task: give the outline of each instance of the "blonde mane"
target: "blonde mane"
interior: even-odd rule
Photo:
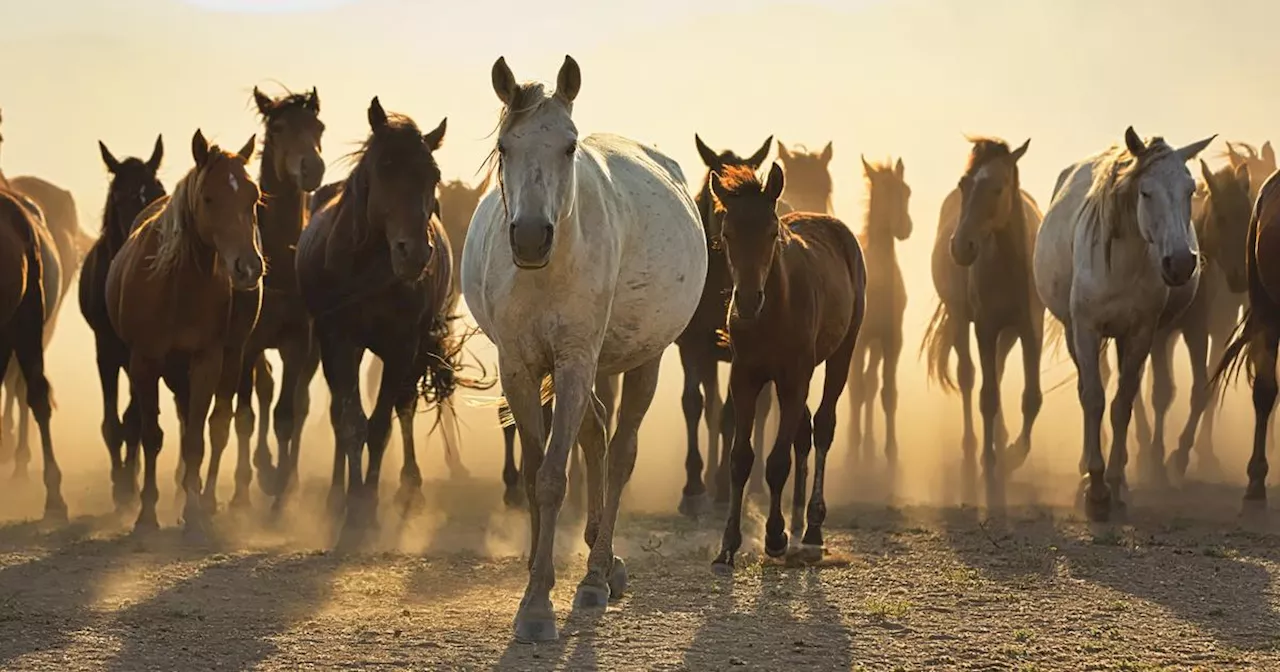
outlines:
[[[1147,149],[1141,156],[1135,156],[1125,147],[1114,145],[1103,153],[1094,168],[1092,183],[1084,199],[1081,212],[1095,245],[1099,242],[1103,243],[1105,262],[1110,265],[1112,240],[1138,232],[1137,209],[1138,192],[1137,187],[1138,179],[1148,167],[1175,154],[1175,149],[1169,146],[1162,137],[1154,137],[1146,143]]]
[[[194,218],[192,199],[194,193],[198,193],[200,169],[195,167],[177,182],[172,194],[157,200],[140,215],[142,219],[131,235],[140,236],[145,231],[151,231],[157,240],[156,252],[147,259],[150,276],[156,277],[168,274],[181,268],[186,256],[185,252],[190,245],[186,235]]]

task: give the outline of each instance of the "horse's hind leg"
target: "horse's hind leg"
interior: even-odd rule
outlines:
[[[270,453],[269,438],[271,434],[272,418],[271,410],[275,391],[275,383],[272,368],[264,353],[260,353],[252,363],[252,377],[253,389],[256,395],[257,407],[261,417],[257,419],[257,445],[254,453]],[[282,372],[281,390],[282,403],[289,385],[288,372]],[[281,406],[277,404],[275,412],[279,413]],[[245,462],[252,467],[252,461]],[[252,468],[249,472],[252,481]]]
[[[604,606],[600,599],[606,587],[609,599],[618,601],[626,590],[628,577],[624,561],[614,554],[614,538],[622,493],[631,476],[636,461],[638,431],[655,395],[659,376],[660,357],[625,373],[617,431],[609,441],[607,453],[608,486],[598,532],[591,544],[587,573],[579,586],[576,601],[578,606]],[[599,429],[592,429],[595,436],[603,438]],[[584,416],[592,413],[589,407]],[[588,425],[583,421],[584,432]]]
[[[440,402],[440,422],[444,447],[446,466],[449,470],[451,479],[469,479],[470,473],[461,459],[461,454],[459,448],[461,444],[459,436],[456,409],[453,399],[451,398]]]
[[[217,512],[217,492],[222,456],[229,441],[231,425],[233,417],[232,402],[237,395],[240,399],[239,410],[250,405],[245,402],[251,399],[253,380],[252,359],[242,365],[234,362],[234,355],[224,357],[208,423],[210,439],[210,459],[202,495],[202,507],[207,514],[211,515]],[[237,508],[247,508],[249,504],[248,496],[240,484],[241,476],[240,471],[246,467],[248,454],[248,442],[241,439],[238,443],[240,458],[237,468],[235,492],[232,505]],[[243,438],[245,417],[237,411],[234,416],[238,438]],[[248,433],[252,432],[252,408],[248,412]],[[234,366],[239,372],[232,372]]]
[[[278,514],[282,509],[287,489],[292,488],[294,472],[291,465],[296,464],[296,446],[293,441],[299,422],[305,421],[298,418],[300,408],[299,395],[309,395],[305,388],[309,381],[306,377],[307,372],[315,373],[309,361],[311,348],[310,340],[304,336],[287,340],[278,349],[282,362],[282,372],[280,384],[280,395],[272,412],[273,416],[278,456],[273,478],[258,465],[271,465],[270,451],[266,437],[267,418],[272,396],[267,392],[264,401],[263,384],[256,379],[267,368],[265,357],[259,357],[259,364],[255,368],[255,384],[258,394],[263,421],[258,444],[251,463],[246,459],[245,464],[248,480],[252,481],[253,467],[259,467],[259,487],[265,491],[264,480],[273,480],[272,492],[266,493],[274,496],[272,511]],[[237,481],[241,477],[238,468]]]
[[[869,462],[875,459],[875,418],[876,410],[873,402],[880,392],[880,371],[883,359],[883,345],[879,340],[868,342],[868,361],[864,376],[864,390],[865,398],[869,401],[864,405],[863,434],[861,441],[863,452],[863,458]]]
[[[957,384],[960,390],[962,401],[962,420],[963,424],[962,449],[966,468],[970,468],[974,464],[977,448],[977,439],[974,426],[972,397],[975,383],[975,370],[971,350],[969,321],[954,318],[952,325],[951,344],[957,356]]]
[[[334,463],[327,508],[337,518],[348,505],[348,493],[358,492],[363,481],[362,456],[367,434],[367,422],[361,400],[359,386],[359,367],[362,351],[345,337],[334,332],[332,326],[317,324],[315,332],[318,338],[324,377],[330,390],[330,419],[334,434]]]
[[[61,493],[61,472],[55,457],[50,425],[51,409],[51,391],[45,372],[43,345],[43,330],[42,307],[39,302],[27,300],[16,317],[20,328],[14,339],[13,347],[24,383],[26,405],[34,416],[40,435],[43,460],[43,479],[46,489],[45,520],[63,523],[67,518],[67,508]],[[4,357],[3,361],[8,361],[8,352],[0,352]],[[22,417],[19,421],[25,423],[26,418]],[[18,458],[20,465],[22,458],[19,454]],[[20,441],[19,450],[23,447]]]
[[[1152,405],[1154,410],[1152,440],[1150,444],[1140,445],[1140,462],[1144,481],[1156,487],[1166,486],[1168,482],[1165,467],[1165,425],[1168,411],[1176,394],[1176,389],[1172,369],[1172,357],[1173,335],[1170,331],[1156,335],[1153,341],[1150,356],[1152,367]],[[1191,366],[1195,368],[1194,359]]]
[[[13,479],[20,481],[27,481],[31,454],[29,435],[28,429],[29,425],[30,407],[26,400],[29,394],[28,386],[25,377],[22,373],[21,361],[19,360],[16,375],[11,376],[6,389],[12,390],[12,395],[16,401],[17,413],[16,418],[11,422],[12,426],[16,427],[17,439],[15,450],[13,454],[14,464]],[[5,416],[13,419],[14,415]]]
[[[731,390],[726,396],[722,410],[718,429],[722,448],[715,475],[714,502],[716,506],[727,506],[730,502],[732,491],[732,453],[736,423],[736,412]]]
[[[808,507],[807,527],[802,545],[811,560],[820,560],[824,543],[823,526],[827,512],[825,497],[825,482],[826,460],[834,439],[836,424],[836,409],[839,397],[844,387],[848,369],[848,361],[854,349],[858,331],[854,330],[849,336],[847,341],[827,360],[822,399],[813,420],[813,430],[816,447],[812,494]]]
[[[996,372],[997,390],[1002,387],[1004,374],[1008,357],[1011,352],[1013,345],[1018,341],[1018,333],[1010,330],[1006,329],[1001,331],[998,343],[996,366]],[[1008,431],[1002,404],[997,410],[996,416],[994,444],[998,450],[1003,450],[1008,443]]]
[[[773,447],[766,460],[766,478],[769,488],[769,513],[766,523],[765,552],[772,557],[780,557],[786,552],[788,545],[788,536],[785,532],[781,506],[782,493],[791,473],[791,456],[796,433],[806,411],[805,400],[812,375],[812,368],[792,370],[785,376],[775,381],[779,402],[779,417],[778,430]],[[795,486],[803,492],[805,485],[798,481]],[[841,388],[845,381],[841,380]]]
[[[683,373],[682,409],[685,422],[687,444],[685,462],[686,479],[678,509],[680,514],[690,517],[697,517],[703,510],[708,490],[702,479],[704,464],[699,447],[700,430],[705,400],[703,391],[704,367],[692,346],[678,347]],[[708,413],[707,420],[709,425],[712,419]]]
[[[519,486],[520,471],[516,464],[514,447],[516,431],[516,426],[513,424],[502,428],[504,443],[504,462],[502,475],[504,486],[504,503],[509,508],[519,508],[524,501],[523,494]]]
[[[119,372],[126,362],[124,350],[113,339],[95,333],[96,360],[103,400],[103,420],[101,426],[101,433],[111,461],[111,478],[113,486],[113,501],[117,511],[122,511],[135,503],[137,495],[136,474],[128,469],[121,449],[125,442],[125,434],[119,410]],[[133,447],[135,458],[133,466],[136,466],[136,443]]]
[[[1218,389],[1208,382],[1208,367],[1220,361],[1225,349],[1225,336],[1216,335],[1209,341],[1210,335],[1184,331],[1184,339],[1192,356],[1192,376],[1203,375],[1206,379],[1196,384],[1192,392],[1192,413],[1179,443],[1179,451],[1189,453],[1193,447],[1196,452],[1198,473],[1211,478],[1220,475],[1220,466],[1213,450],[1213,430],[1219,405],[1210,402]],[[1176,478],[1184,478],[1189,456],[1183,454],[1181,466],[1171,455],[1170,468]],[[1194,417],[1200,421],[1198,425],[1192,425],[1189,420]],[[1198,372],[1196,362],[1204,362]],[[1197,407],[1197,398],[1201,401]],[[1198,407],[1201,413],[1196,413]]]
[[[796,463],[795,475],[792,481],[792,504],[789,541],[789,549],[799,549],[805,533],[805,521],[808,487],[808,461],[813,445],[813,418],[806,404],[796,430],[793,442],[793,450]]]
[[[1002,459],[1006,475],[1021,466],[1027,458],[1031,450],[1032,431],[1043,401],[1040,377],[1040,366],[1043,336],[1034,328],[1025,328],[1020,335],[1024,374],[1024,389],[1022,397],[1022,426],[1016,443],[1011,450],[1005,450]]]
[[[1128,462],[1127,439],[1128,424],[1132,415],[1134,400],[1139,390],[1145,364],[1151,352],[1152,335],[1148,333],[1137,333],[1116,339],[1119,375],[1116,394],[1111,405],[1112,445],[1106,469],[1106,479],[1111,491],[1113,508],[1124,509],[1125,503],[1122,497],[1125,486],[1125,468]]]
[[[159,424],[159,381],[162,370],[161,363],[133,353],[127,368],[130,385],[131,404],[126,413],[126,432],[132,423],[137,426],[144,456],[143,484],[140,495],[141,505],[134,530],[137,534],[159,529],[156,507],[159,496],[157,484],[157,463],[164,436]]]
[[[0,462],[6,462],[13,458],[16,451],[17,437],[17,426],[15,421],[18,397],[15,388],[15,382],[19,375],[20,368],[15,360],[10,358],[4,371],[0,371],[0,385],[3,389],[3,409],[0,413]]]
[[[1255,372],[1252,395],[1255,413],[1255,428],[1252,454],[1247,467],[1249,481],[1244,498],[1245,513],[1253,511],[1266,511],[1266,479],[1269,469],[1266,445],[1267,428],[1275,406],[1277,395],[1276,367],[1279,336],[1269,328],[1264,327],[1251,344],[1249,350]]]
[[[900,335],[884,340],[883,381],[881,396],[882,406],[885,417],[885,456],[891,467],[896,463],[898,447],[896,432],[896,413],[898,401],[897,370],[902,347],[902,339]]]
[[[753,431],[756,436],[756,440],[761,445],[766,444],[766,426],[769,413],[772,408],[777,386],[766,385],[756,399],[756,410]],[[749,494],[762,495],[766,493],[765,482],[765,466],[762,462],[755,466],[750,478]]]
[[[849,425],[847,454],[851,464],[861,456],[861,445],[862,441],[861,426],[861,415],[863,411],[864,404],[871,405],[870,401],[866,399],[864,378],[865,374],[867,357],[867,349],[864,341],[860,341],[856,347],[852,358],[848,384],[848,392],[850,401],[848,421]]]

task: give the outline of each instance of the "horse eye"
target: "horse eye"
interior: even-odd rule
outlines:
[[[500,143],[498,143],[497,148],[497,152],[501,155],[505,155],[506,151],[506,148],[504,144]]]
[[[576,153],[577,147],[577,143],[575,142],[570,144],[566,150],[566,156],[572,157]]]

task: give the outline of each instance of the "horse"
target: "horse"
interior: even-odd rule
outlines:
[[[335,458],[329,498],[330,511],[337,517],[346,509],[340,544],[359,544],[377,524],[378,485],[393,409],[400,420],[405,457],[395,502],[405,513],[423,504],[422,477],[417,463],[412,429],[419,398],[446,408],[457,385],[461,342],[449,330],[457,300],[452,284],[450,243],[440,227],[436,189],[441,173],[434,156],[444,141],[447,119],[425,134],[410,117],[387,113],[375,96],[366,111],[371,133],[353,156],[358,160],[337,196],[317,211],[298,241],[296,269],[300,292],[313,321],[313,333],[319,345],[323,374],[331,393],[330,419],[335,436]],[[360,399],[359,363],[366,349],[386,362],[373,411],[366,419]],[[370,449],[367,470],[361,470],[365,445]]]
[[[127,370],[145,461],[141,506],[134,530],[139,534],[158,529],[156,463],[164,438],[159,422],[158,382],[162,377],[176,393],[180,418],[181,459],[184,464],[184,532],[195,541],[205,537],[210,511],[202,505],[199,469],[204,456],[206,420],[217,389],[236,389],[244,345],[257,319],[264,263],[259,247],[256,214],[261,192],[245,169],[256,145],[254,136],[235,154],[209,144],[199,129],[192,136],[191,149],[195,165],[176,183],[172,195],[153,200],[137,217],[133,230],[110,263],[105,290],[109,321],[130,354]]]
[[[1251,381],[1255,421],[1252,451],[1247,467],[1248,483],[1243,500],[1244,512],[1249,515],[1265,514],[1266,508],[1266,480],[1269,470],[1267,444],[1268,428],[1278,395],[1276,373],[1277,351],[1280,344],[1280,275],[1277,264],[1280,255],[1280,173],[1273,172],[1261,186],[1251,214],[1246,245],[1245,265],[1247,282],[1248,306],[1215,370],[1212,381],[1217,384],[1227,377],[1234,377],[1241,365],[1245,365]]]
[[[970,323],[974,329],[982,372],[979,407],[983,417],[982,462],[988,488],[989,506],[999,507],[999,478],[1023,464],[1031,449],[1031,433],[1042,403],[1039,369],[1044,331],[1044,307],[1033,285],[1031,260],[1042,218],[1036,202],[1020,185],[1018,163],[1029,147],[1030,139],[1014,150],[1002,139],[970,138],[972,146],[960,183],[944,200],[932,255],[932,276],[940,300],[927,328],[920,352],[928,354],[928,378],[950,392],[959,387],[962,399],[963,423],[962,447],[966,472],[973,468],[977,442],[972,415],[974,369],[970,351]],[[1006,446],[1007,433],[999,399],[1005,361],[1014,343],[1020,341],[1023,361],[1022,429],[1014,445]],[[951,379],[949,359],[953,349],[957,355],[956,382]]]
[[[849,377],[850,413],[849,451],[855,457],[861,447],[869,459],[874,451],[874,403],[879,385],[877,369],[883,367],[883,387],[879,392],[885,419],[885,454],[891,465],[896,459],[897,366],[903,343],[903,326],[907,295],[894,241],[906,241],[912,233],[913,225],[909,210],[911,190],[905,179],[905,166],[900,158],[893,165],[868,163],[863,156],[862,163],[869,193],[866,224],[857,237],[867,260],[866,310]],[[865,434],[859,425],[865,404]]]
[[[566,487],[566,469],[572,443],[579,440],[587,467],[587,512],[584,539],[591,550],[574,601],[578,607],[595,608],[622,596],[627,582],[625,563],[614,555],[613,541],[621,495],[635,465],[637,432],[656,392],[661,355],[686,327],[700,300],[707,273],[705,239],[680,166],[655,148],[612,134],[579,135],[571,113],[582,82],[578,62],[566,55],[552,94],[541,82],[518,83],[503,57],[491,67],[492,86],[503,106],[491,159],[497,183],[481,200],[472,221],[463,255],[462,280],[467,303],[480,328],[497,346],[502,389],[520,435],[531,526],[530,576],[514,625],[515,638],[525,641],[553,640],[558,636],[550,593],[555,581],[554,551],[557,522]],[[597,377],[624,374],[617,426],[610,438],[605,431],[605,408],[592,389]],[[549,444],[544,423],[541,391],[550,385],[555,396]]]
[[[763,185],[750,168],[731,166],[711,175],[711,192],[722,217],[720,236],[732,278],[732,297],[728,311],[728,335],[733,354],[730,375],[730,398],[755,399],[767,383],[774,383],[779,403],[778,432],[765,466],[770,498],[764,548],[769,557],[783,557],[789,545],[781,509],[782,490],[790,474],[791,450],[795,451],[796,473],[793,490],[790,544],[814,559],[821,559],[825,515],[825,464],[835,433],[837,403],[845,388],[866,307],[867,269],[858,239],[842,221],[828,215],[798,212],[776,217],[776,202],[786,187],[783,168],[775,161]],[[733,493],[721,548],[711,568],[718,574],[731,574],[742,541],[741,522],[743,495],[754,457],[750,433],[754,408],[748,404],[738,411],[732,449]],[[826,362],[822,400],[812,417],[806,400],[815,367]],[[805,519],[808,452],[816,442],[812,496]]]
[[[1193,300],[1199,284],[1200,268],[1197,238],[1191,223],[1191,198],[1196,185],[1186,165],[1213,140],[1213,136],[1175,150],[1160,136],[1145,141],[1129,126],[1123,142],[1061,171],[1034,250],[1034,275],[1037,292],[1052,315],[1062,323],[1077,374],[1078,396],[1084,412],[1084,456],[1088,480],[1084,497],[1086,514],[1092,521],[1107,521],[1114,510],[1123,514],[1127,431],[1142,372],[1156,333],[1173,322]],[[1099,365],[1106,339],[1116,339],[1119,382],[1111,407],[1112,443],[1110,460],[1103,461],[1100,432],[1106,400]]]
[[[1148,444],[1140,431],[1140,462],[1147,481],[1162,486],[1170,475],[1179,481],[1185,476],[1191,449],[1195,446],[1200,468],[1207,473],[1218,474],[1218,464],[1212,448],[1213,421],[1216,409],[1208,405],[1212,393],[1208,368],[1211,362],[1220,361],[1237,320],[1248,285],[1245,250],[1252,204],[1249,196],[1250,170],[1247,164],[1229,165],[1214,173],[1202,160],[1199,167],[1208,192],[1205,204],[1193,217],[1193,225],[1203,260],[1199,281],[1194,298],[1185,310],[1154,336],[1151,353],[1152,371],[1152,403],[1154,410],[1154,432]],[[1176,449],[1170,456],[1166,468],[1164,452],[1164,419],[1175,393],[1172,369],[1172,348],[1174,338],[1180,332],[1189,353],[1192,375],[1190,412]],[[1197,438],[1197,429],[1203,416],[1203,426]]]
[[[789,177],[786,181],[787,190],[779,200],[786,204],[781,209],[786,212],[803,212],[833,214],[832,201],[833,182],[829,170],[829,164],[833,157],[833,142],[828,142],[821,151],[809,153],[803,146],[794,146],[790,149],[779,139],[777,143],[778,157]]]
[[[720,504],[729,504],[729,460],[727,454],[733,411],[723,406],[719,387],[719,363],[731,361],[731,352],[721,337],[726,327],[726,315],[732,283],[724,253],[719,244],[719,218],[715,212],[709,184],[711,174],[728,166],[744,166],[757,171],[766,158],[773,142],[772,135],[752,154],[744,158],[731,151],[715,152],[695,133],[695,145],[707,171],[695,200],[704,231],[708,251],[707,276],[699,303],[691,320],[676,342],[684,376],[682,407],[687,428],[686,479],[678,509],[682,515],[698,518],[708,508],[707,483],[715,484],[715,500]],[[754,430],[757,440],[764,441],[764,417],[768,414],[771,397],[766,390],[759,396]],[[708,432],[706,483],[703,476],[703,462],[699,447],[699,424],[705,412]],[[763,491],[763,469],[753,470],[753,477],[759,474],[759,489]],[[725,435],[726,455],[720,453],[721,433]]]
[[[78,283],[79,310],[94,334],[97,367],[103,398],[102,438],[110,455],[114,505],[122,511],[137,500],[138,451],[140,439],[140,426],[132,402],[123,422],[119,410],[119,374],[129,363],[128,348],[116,333],[111,323],[105,291],[110,264],[128,238],[136,218],[149,205],[167,194],[157,176],[164,154],[163,138],[158,134],[151,154],[146,160],[130,157],[120,160],[99,140],[99,151],[111,178],[105,203],[100,234],[86,256]],[[128,445],[127,455],[122,453],[122,446]]]
[[[238,449],[232,509],[250,507],[249,491],[256,465],[260,490],[274,498],[273,511],[280,512],[297,463],[302,430],[310,407],[309,386],[320,362],[311,338],[310,317],[299,295],[294,267],[295,246],[308,221],[308,193],[321,185],[325,171],[320,147],[325,126],[319,118],[320,102],[316,88],[306,93],[289,93],[274,99],[255,87],[252,95],[265,127],[259,183],[264,196],[256,211],[262,250],[269,269],[263,279],[262,300],[257,323],[244,349],[234,414]],[[266,349],[278,350],[283,364],[279,398],[273,411],[280,466],[274,466],[266,438],[272,390],[264,385],[257,385],[263,426],[251,463],[250,444],[256,418],[252,407],[257,368],[262,365]],[[215,511],[218,473],[225,442],[213,441],[204,493],[206,509]],[[232,418],[230,394],[217,395],[210,420],[212,436],[226,437]]]
[[[1269,141],[1265,141],[1260,149],[1243,142],[1227,142],[1227,150],[1225,154],[1231,168],[1235,169],[1241,166],[1247,166],[1250,175],[1249,186],[1249,199],[1251,204],[1256,201],[1260,188],[1277,168],[1276,155]]]
[[[44,371],[44,328],[46,321],[46,306],[57,293],[58,281],[46,277],[45,256],[41,248],[52,243],[38,232],[44,227],[42,211],[34,202],[11,190],[0,187],[0,365],[9,368],[11,356],[16,355],[16,366],[21,369],[26,385],[26,400],[40,432],[43,460],[43,480],[46,488],[45,519],[51,522],[66,522],[67,508],[61,493],[61,471],[56,461],[50,427],[52,401],[50,387]]]

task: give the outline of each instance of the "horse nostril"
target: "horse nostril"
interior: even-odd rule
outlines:
[[[550,224],[546,224],[544,228],[543,235],[543,247],[550,247],[553,237],[554,232],[553,228]]]
[[[407,242],[403,241],[397,241],[394,246],[394,250],[398,256],[403,258],[408,257],[409,253],[408,246]]]

